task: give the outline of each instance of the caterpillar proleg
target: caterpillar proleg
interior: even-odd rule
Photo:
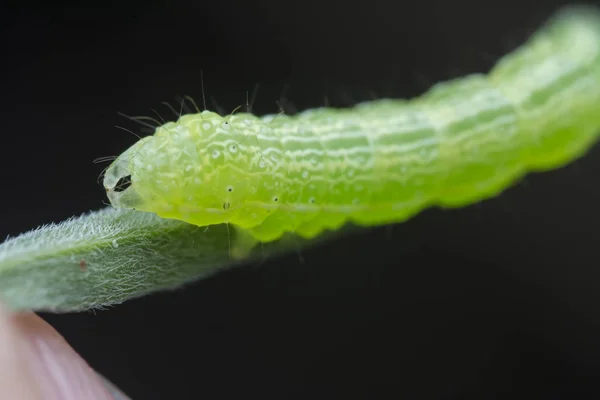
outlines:
[[[141,139],[117,158],[106,171],[103,184],[113,207],[155,212],[160,217],[177,219],[200,226],[229,223],[254,241],[269,243],[288,231],[309,239],[327,230],[334,230],[349,222],[363,227],[404,221],[429,206],[459,207],[497,195],[526,173],[557,168],[583,155],[596,141],[600,128],[600,11],[590,7],[569,7],[558,12],[522,46],[500,59],[488,74],[476,74],[437,84],[421,96],[411,99],[385,99],[361,103],[351,108],[338,109],[326,107],[307,110],[292,116],[274,115],[256,116],[245,112],[225,117],[210,111],[183,115],[177,120],[157,127],[154,135]]]

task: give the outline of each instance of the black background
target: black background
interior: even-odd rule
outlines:
[[[491,398],[591,398],[600,394],[596,381],[600,362],[600,302],[598,181],[600,150],[595,148],[588,156],[559,171],[530,176],[498,198],[455,211],[430,210],[399,226],[364,231],[317,248],[294,254],[232,270],[173,292],[153,295],[95,313],[44,315],[92,365],[135,399],[312,398],[322,394],[375,399],[387,393],[397,398],[426,399]],[[160,102],[188,93],[201,103],[201,69],[209,108],[213,99],[228,112],[245,101],[247,91],[260,84],[254,110],[260,114],[279,111],[275,102],[286,93],[288,112],[329,104],[344,106],[374,97],[409,97],[423,92],[434,82],[489,69],[497,59],[525,40],[562,2],[506,1],[360,1],[309,0],[292,2],[278,0],[174,1],[20,4],[4,9],[0,17],[2,50],[0,156],[0,236],[12,235],[103,206],[103,192],[96,179],[103,166],[91,163],[96,157],[118,154],[137,139],[114,125],[140,132],[141,127],[115,114],[151,115],[150,107],[170,116]]]

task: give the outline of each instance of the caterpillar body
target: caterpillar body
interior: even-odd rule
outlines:
[[[500,59],[488,74],[476,74],[437,84],[422,95],[411,100],[385,99],[362,103],[348,109],[316,108],[292,116],[278,115],[255,116],[246,112],[225,117],[209,111],[186,115],[156,128],[155,134],[140,140],[119,156],[106,171],[103,182],[113,207],[155,212],[159,217],[178,219],[200,226],[229,222],[254,242],[271,242],[287,231],[308,239],[349,222],[364,227],[403,221],[429,206],[458,207],[497,195],[527,172],[557,168],[584,154],[596,140],[600,129],[600,14],[597,9],[571,7],[558,12],[522,46]]]

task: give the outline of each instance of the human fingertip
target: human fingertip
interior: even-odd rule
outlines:
[[[0,399],[31,400],[43,399],[42,392],[38,385],[24,354],[30,351],[29,345],[18,327],[14,322],[14,315],[2,304],[0,304]]]
[[[123,395],[116,397],[115,390],[106,386],[106,380],[98,375],[75,351],[57,331],[40,317],[33,313],[20,313],[12,315],[12,323],[25,345],[22,350],[22,355],[26,362],[37,387],[42,396],[34,398],[69,400],[129,400]],[[117,388],[116,394],[120,393]]]

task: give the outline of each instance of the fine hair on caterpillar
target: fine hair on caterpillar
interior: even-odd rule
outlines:
[[[176,120],[156,126],[153,135],[142,138],[113,161],[106,171],[103,184],[113,207],[140,210],[202,226],[225,223],[236,231],[233,253],[241,254],[257,243],[272,242],[288,232],[309,240],[326,231],[335,231],[348,223],[365,227],[401,222],[432,206],[448,208],[465,206],[499,194],[528,173],[558,168],[582,156],[596,142],[600,127],[600,15],[597,8],[572,6],[561,10],[517,49],[498,60],[487,74],[476,73],[436,84],[420,96],[410,99],[382,99],[363,102],[347,108],[324,107],[305,110],[293,115],[278,114],[252,115],[248,99],[246,110],[223,115],[207,110],[183,113],[183,101]]]

